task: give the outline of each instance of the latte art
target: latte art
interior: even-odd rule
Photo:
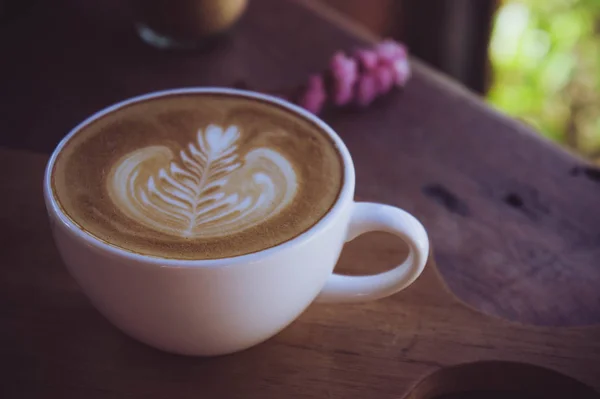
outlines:
[[[192,260],[231,257],[257,252],[291,240],[314,226],[335,204],[343,183],[343,162],[333,142],[320,126],[279,105],[239,95],[208,93],[184,93],[148,98],[119,106],[86,124],[67,140],[57,156],[52,173],[52,191],[64,214],[82,230],[109,245],[135,253],[163,258]]]
[[[127,216],[139,223],[163,233],[180,237],[198,238],[229,235],[248,228],[265,221],[282,210],[292,201],[297,187],[295,170],[284,156],[269,148],[256,148],[242,155],[238,146],[240,135],[238,126],[230,126],[225,129],[216,125],[211,125],[197,131],[196,140],[180,151],[176,160],[174,150],[165,146],[150,146],[131,152],[116,163],[107,183],[108,192],[115,205]],[[164,165],[157,170],[155,165]]]

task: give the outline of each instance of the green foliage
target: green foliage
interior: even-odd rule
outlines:
[[[600,0],[505,0],[497,13],[490,45],[490,57],[493,69],[493,83],[488,94],[488,101],[495,107],[532,125],[543,134],[580,152],[585,156],[600,158]]]

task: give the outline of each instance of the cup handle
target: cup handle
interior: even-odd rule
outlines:
[[[379,274],[366,276],[349,276],[333,273],[326,282],[324,287],[316,299],[319,303],[361,302],[379,299],[391,295],[404,289],[414,282],[424,269],[429,253],[429,240],[423,225],[414,217],[405,211],[395,207],[375,203],[359,202],[354,204],[346,242],[368,232],[379,231],[391,233],[397,236],[407,243],[409,247],[409,253],[407,258],[403,263],[388,271]]]

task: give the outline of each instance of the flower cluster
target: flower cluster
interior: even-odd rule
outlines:
[[[361,48],[348,55],[337,51],[332,57],[326,70],[318,74],[311,75],[306,83],[289,99],[312,113],[318,114],[327,106],[341,107],[351,105],[365,107],[372,103],[375,99],[389,92],[395,87],[401,87],[405,85],[410,76],[410,69],[406,47],[392,40],[385,40],[370,48]]]

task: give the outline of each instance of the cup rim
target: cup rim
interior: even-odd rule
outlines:
[[[216,267],[244,263],[253,263],[295,246],[301,246],[332,224],[337,217],[342,213],[345,205],[353,200],[355,181],[355,171],[351,156],[345,144],[335,131],[326,123],[314,114],[286,100],[270,95],[248,90],[220,87],[187,87],[154,91],[131,97],[108,106],[92,114],[70,130],[68,134],[62,138],[53,151],[47,163],[44,175],[44,194],[48,209],[74,238],[94,248],[112,256],[151,265],[175,267]],[[237,96],[260,100],[284,108],[305,119],[317,125],[333,142],[342,159],[344,180],[338,197],[327,213],[323,216],[313,225],[292,238],[274,246],[250,253],[215,259],[176,259],[134,252],[113,244],[108,243],[86,231],[72,221],[61,208],[52,188],[51,179],[52,171],[58,155],[69,140],[89,124],[125,106],[150,99],[179,94],[219,94]]]

